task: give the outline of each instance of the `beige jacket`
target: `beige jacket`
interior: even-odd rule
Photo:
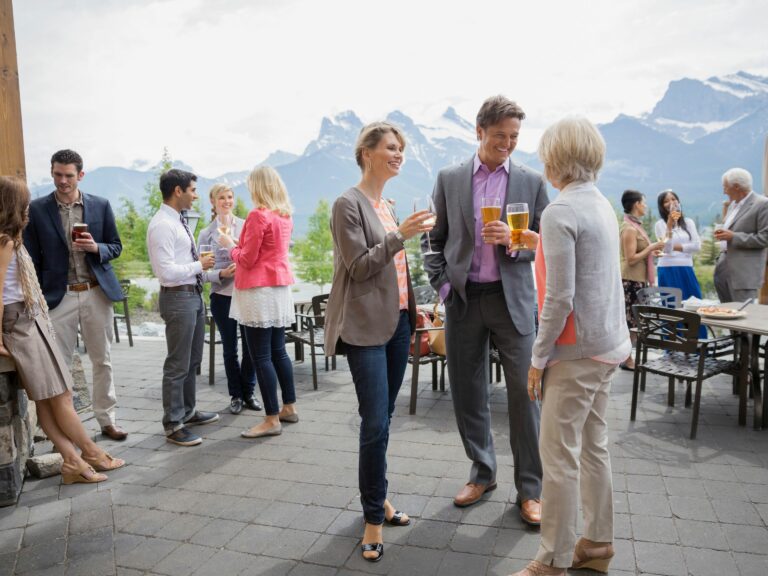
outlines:
[[[341,194],[332,207],[331,228],[334,241],[334,275],[325,316],[325,354],[330,355],[344,352],[343,343],[365,346],[383,345],[392,337],[399,321],[399,295],[396,269],[392,257],[405,247],[394,233],[386,233],[371,203],[365,195],[354,187]],[[411,333],[415,330],[416,307],[409,274],[408,284]]]

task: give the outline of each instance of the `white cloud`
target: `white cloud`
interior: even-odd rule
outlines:
[[[563,114],[580,112],[601,123],[621,112],[636,114],[648,111],[662,95],[668,82],[683,76],[703,78],[744,69],[757,74],[768,74],[768,44],[761,25],[768,19],[767,4],[744,1],[700,1],[623,3],[606,0],[534,2],[485,1],[450,5],[444,2],[392,0],[384,4],[345,0],[272,2],[181,0],[82,0],[14,3],[28,172],[33,181],[46,177],[51,151],[70,146],[84,154],[87,165],[131,165],[136,158],[159,158],[163,147],[207,176],[249,168],[277,148],[299,153],[316,133],[322,116],[352,108],[364,119],[378,118],[397,107],[418,116],[453,104],[470,121],[484,96],[501,92],[519,101],[528,114],[520,146],[532,151],[543,128]]]

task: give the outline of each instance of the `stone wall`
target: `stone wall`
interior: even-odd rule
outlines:
[[[13,362],[5,357],[0,357],[0,506],[7,506],[15,503],[21,491],[26,469],[26,461],[32,455],[33,445],[34,418],[29,412],[30,403],[18,380]]]

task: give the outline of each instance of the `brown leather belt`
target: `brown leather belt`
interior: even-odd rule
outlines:
[[[85,282],[73,284],[69,284],[67,288],[68,291],[79,292],[86,291],[99,286],[98,282],[94,280],[94,281]]]
[[[161,292],[188,292],[197,293],[198,291],[196,285],[192,284],[192,285],[167,286],[161,286],[160,288]]]

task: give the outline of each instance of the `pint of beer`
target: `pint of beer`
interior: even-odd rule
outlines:
[[[510,229],[511,239],[510,250],[524,250],[526,245],[522,242],[521,235],[522,230],[528,229],[529,215],[527,203],[513,203],[507,205],[507,221]]]
[[[500,220],[501,216],[501,199],[497,197],[482,197],[481,211],[482,219],[484,225],[494,221]]]

